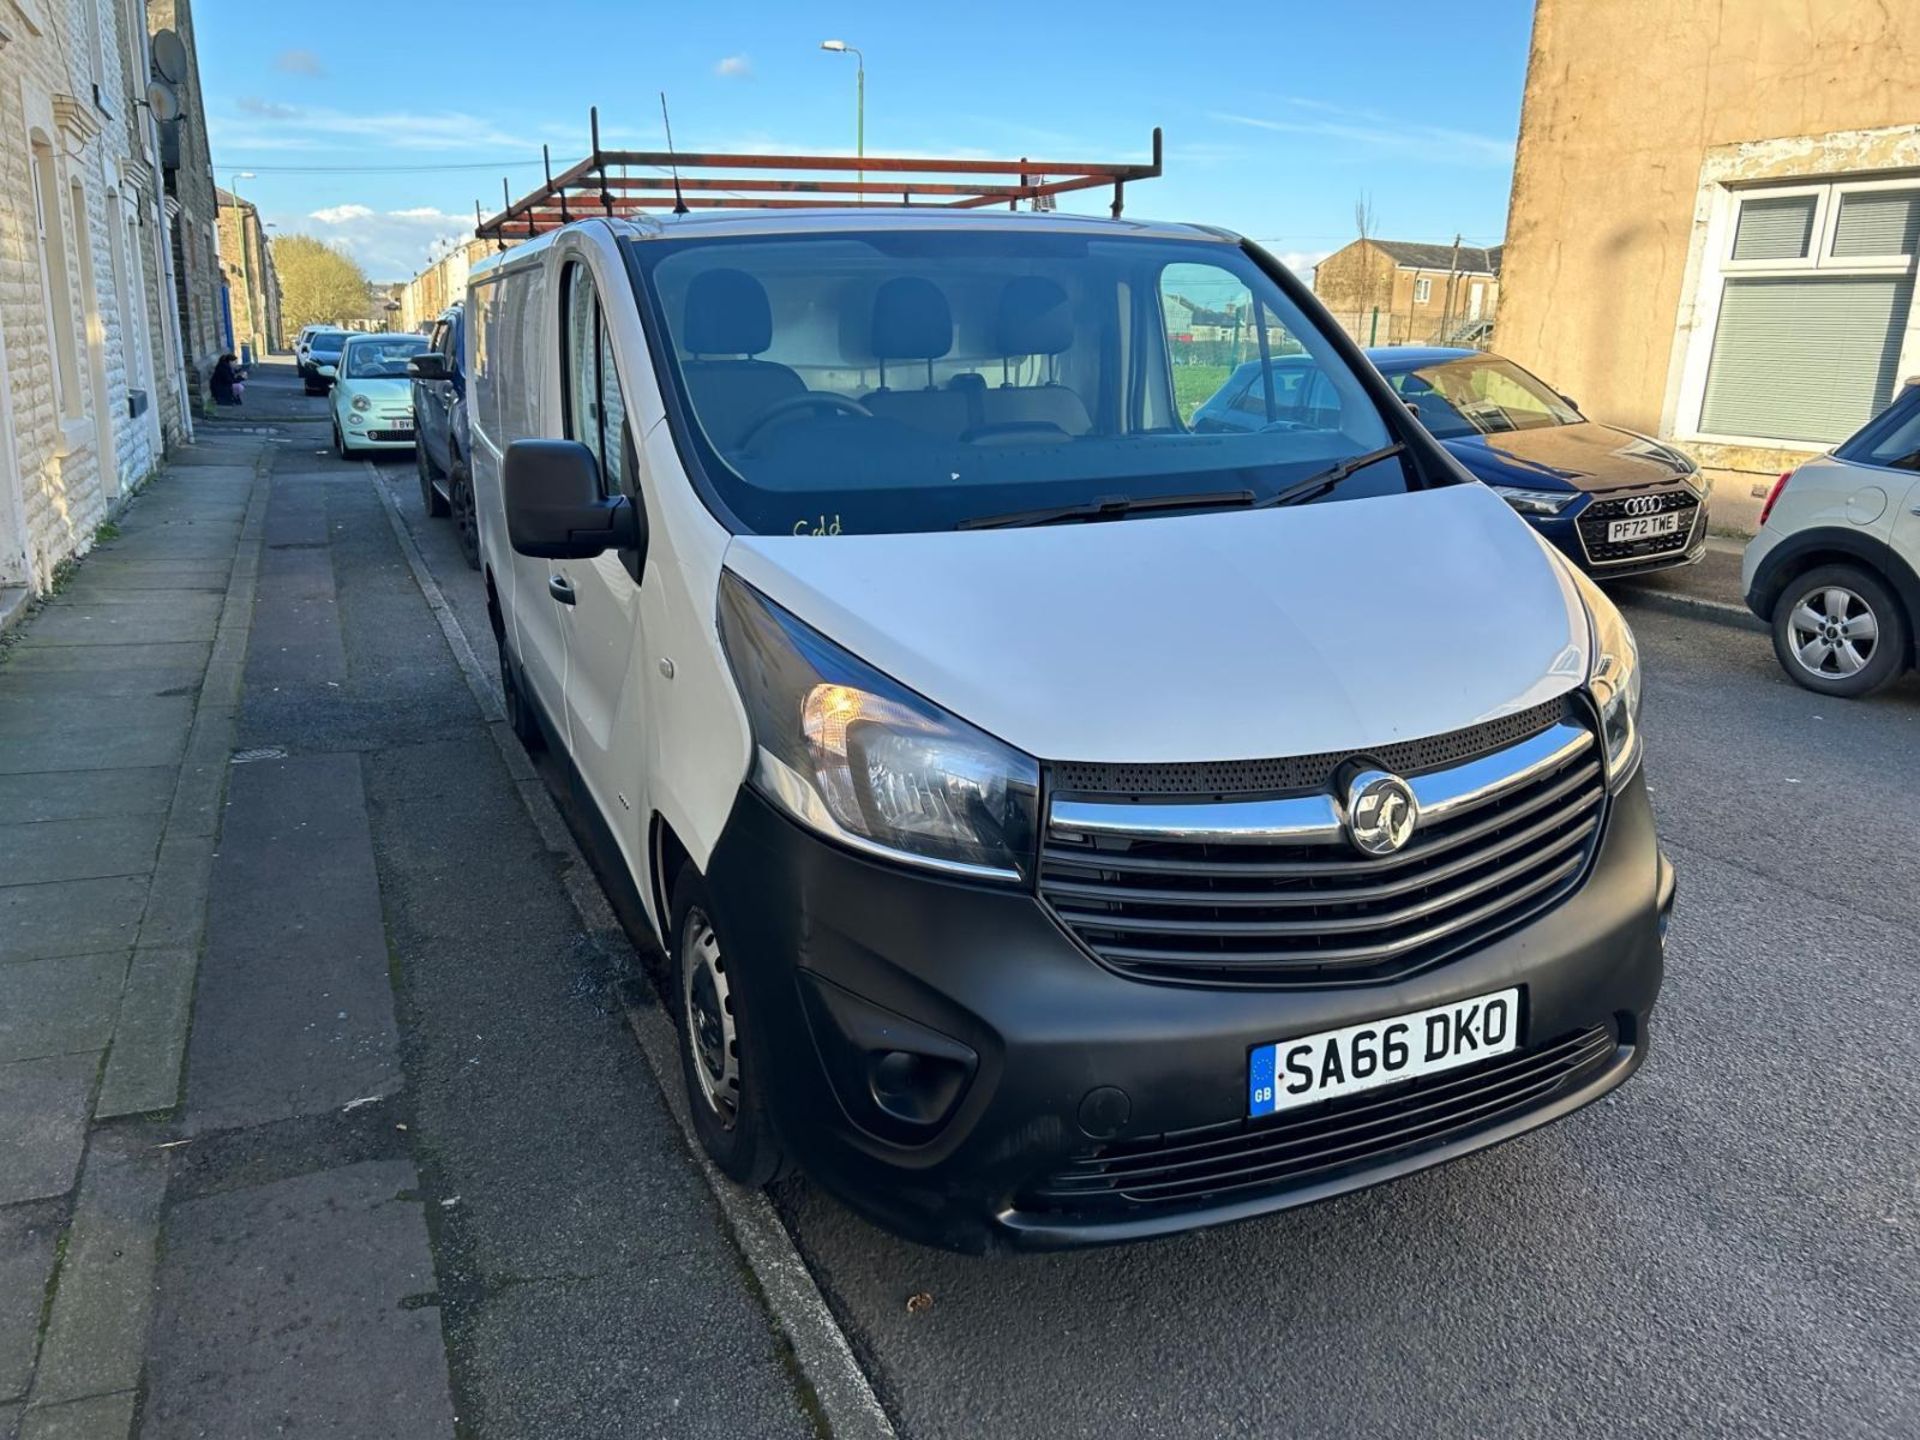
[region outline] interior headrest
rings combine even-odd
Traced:
[[[999,354],[1010,356],[1061,354],[1073,345],[1073,322],[1067,295],[1059,284],[1038,276],[1024,276],[1010,281],[1002,291],[998,308],[996,333]]]
[[[685,300],[682,344],[687,353],[695,355],[754,355],[770,347],[772,336],[772,317],[767,293],[759,281],[741,270],[725,268],[702,272],[690,283]]]
[[[953,344],[953,324],[950,306],[942,290],[923,277],[896,277],[883,283],[875,293],[870,350],[881,360],[932,360],[946,355]]]

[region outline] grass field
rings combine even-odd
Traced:
[[[1226,380],[1233,367],[1225,365],[1176,365],[1172,367],[1177,406],[1183,422],[1190,421],[1197,408],[1219,390]]]

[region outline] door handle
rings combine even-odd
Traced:
[[[551,597],[561,603],[572,607],[576,602],[575,592],[571,583],[563,574],[551,573],[548,580],[548,587]]]

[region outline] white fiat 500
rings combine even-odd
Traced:
[[[1044,214],[877,208],[573,223],[476,266],[468,294],[469,429],[483,568],[510,716],[523,741],[555,749],[584,799],[586,837],[659,937],[697,1132],[719,1168],[750,1185],[795,1162],[867,1216],[920,1239],[964,1249],[1115,1242],[1255,1215],[1404,1175],[1552,1122],[1621,1084],[1645,1058],[1673,886],[1640,776],[1640,658],[1616,607],[1437,444],[1296,279],[1257,247],[1219,230]],[[1257,391],[1260,424],[1213,427],[1197,411],[1226,375],[1250,360],[1277,377]]]
[[[412,450],[415,434],[411,384],[406,361],[427,349],[426,337],[415,334],[363,334],[350,336],[344,343],[330,399],[334,448],[345,459],[369,450]]]

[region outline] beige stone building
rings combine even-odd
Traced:
[[[1716,480],[1716,522],[1750,527],[1766,488],[1779,472],[1843,439],[1887,401],[1901,377],[1920,372],[1920,308],[1914,300],[1920,241],[1920,5],[1838,0],[1810,8],[1796,0],[1744,0],[1738,7],[1704,0],[1538,0],[1519,141],[1496,347],[1578,399],[1594,416],[1671,439],[1695,454]]]
[[[1439,344],[1484,344],[1499,304],[1502,248],[1368,239],[1354,241],[1321,261],[1314,271],[1314,291],[1342,326],[1362,345]]]
[[[162,138],[142,100],[154,72],[144,8],[130,0],[0,0],[0,591],[45,589],[61,561],[90,547],[97,527],[156,469],[168,445],[191,433],[176,330],[172,319]]]
[[[406,282],[399,296],[402,308],[397,318],[396,329],[424,333],[447,307],[465,296],[468,275],[473,265],[496,249],[492,241],[468,240],[457,244],[447,253]]]
[[[284,347],[280,285],[268,237],[257,210],[252,203],[216,187],[218,251],[222,275],[226,285],[231,346],[236,354],[249,353],[255,361]]]

